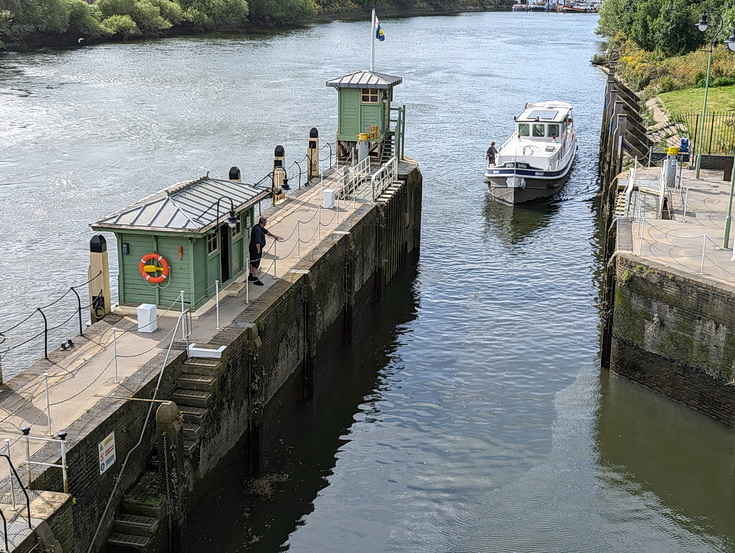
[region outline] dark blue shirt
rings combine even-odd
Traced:
[[[251,232],[251,238],[250,242],[254,245],[256,244],[260,244],[262,249],[266,245],[266,241],[265,236],[271,234],[259,224],[256,224],[253,228]]]

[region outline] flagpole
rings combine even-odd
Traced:
[[[371,22],[371,50],[370,67],[370,71],[373,72],[374,70],[375,48],[375,10],[373,7],[372,11]]]

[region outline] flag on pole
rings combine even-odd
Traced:
[[[384,32],[381,27],[377,16],[375,16],[374,24],[375,32],[375,38],[380,41],[384,41],[385,37]]]

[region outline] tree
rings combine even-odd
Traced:
[[[118,35],[126,39],[132,36],[139,35],[140,31],[133,19],[128,15],[115,14],[103,20],[102,25],[113,35]]]
[[[217,29],[232,29],[240,27],[246,22],[249,11],[247,0],[178,0],[183,10],[183,19],[197,28],[206,30]]]
[[[301,22],[311,17],[315,14],[315,7],[311,0],[250,0],[249,4],[251,20],[257,22],[265,22],[271,24],[289,24]]]

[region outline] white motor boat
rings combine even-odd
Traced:
[[[563,186],[576,155],[577,145],[573,123],[572,106],[567,103],[555,101],[526,104],[522,113],[515,118],[515,133],[501,146],[496,155],[494,164],[488,163],[484,178],[488,183],[491,196],[500,201],[510,204],[517,204],[554,195]]]

